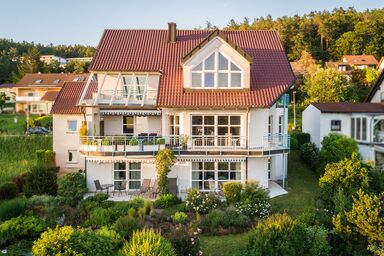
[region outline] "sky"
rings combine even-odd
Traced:
[[[221,28],[227,25],[231,18],[241,22],[247,16],[252,22],[254,18],[271,14],[273,18],[284,16],[301,15],[313,11],[330,10],[340,7],[353,7],[360,11],[367,9],[384,8],[384,0],[252,0],[133,0],[12,0],[0,0],[0,38],[6,38],[18,41],[32,41],[45,44],[80,44],[97,46],[104,29],[109,28],[152,29],[165,29],[170,21],[177,23],[177,28],[190,29],[205,26],[206,20]]]

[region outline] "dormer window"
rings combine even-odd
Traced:
[[[53,83],[58,84],[60,81],[60,79],[55,79],[53,82]]]
[[[237,88],[242,87],[242,71],[237,65],[227,58],[220,52],[216,50],[216,51],[211,54],[200,63],[192,68],[191,81],[191,88]]]
[[[37,84],[41,84],[42,80],[43,79],[37,79],[37,81],[36,79],[34,83]]]

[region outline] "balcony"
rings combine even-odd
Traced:
[[[261,141],[261,145],[251,146],[246,136],[208,136],[210,137],[194,136],[190,137],[185,135],[164,137],[162,136],[139,136],[135,137],[123,136],[88,136],[80,138],[80,150],[81,154],[90,156],[95,155],[105,156],[140,155],[153,155],[159,150],[166,148],[171,148],[177,155],[199,154],[220,154],[257,155],[264,155],[288,152],[290,147],[290,139],[289,135],[282,135],[278,134],[269,136],[264,136]]]
[[[16,96],[16,102],[27,102],[40,101],[41,97],[39,96]]]
[[[95,105],[115,105],[119,106],[138,105],[155,105],[157,97],[157,90],[153,89],[141,90],[115,90],[117,91],[111,90],[103,90],[95,101]]]

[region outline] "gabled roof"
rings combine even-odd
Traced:
[[[376,65],[379,63],[373,55],[345,55],[341,57],[343,58],[341,59],[345,59],[347,63],[348,63],[351,65]]]
[[[86,81],[89,75],[88,73],[82,74],[60,73],[27,73],[18,81],[15,87],[62,87],[65,82],[71,82],[76,80],[76,79],[81,82],[82,81]],[[41,80],[40,83],[36,81]]]
[[[192,91],[183,89],[183,73],[181,62],[183,58],[210,36],[214,32],[207,30],[177,30],[177,41],[173,43],[168,42],[168,30],[105,30],[100,42],[93,60],[90,66],[90,71],[156,71],[161,73],[157,102],[158,107],[199,107],[216,108],[231,107],[235,108],[256,107],[269,107],[293,84],[295,78],[286,56],[284,49],[277,32],[271,31],[227,31],[215,32],[226,38],[253,60],[250,66],[250,90],[206,90]]]
[[[370,92],[368,94],[366,100],[365,98],[365,102],[370,102],[377,91],[380,90],[380,87],[384,80],[384,70],[383,70],[380,75],[376,82],[371,88]]]
[[[0,84],[0,89],[5,88],[14,88],[15,86],[15,84]]]
[[[53,106],[52,107],[51,114],[83,114],[81,107],[77,106],[79,100],[83,90],[84,90],[86,82],[66,82],[63,86],[57,97]],[[92,93],[97,91],[97,83],[92,81],[89,86],[84,99],[88,99],[92,98]]]
[[[59,93],[59,91],[47,91],[41,98],[42,101],[55,101]]]
[[[221,38],[223,40],[227,43],[241,55],[251,63],[252,63],[253,58],[249,55],[242,49],[226,36],[224,32],[217,29],[213,31],[209,35],[194,48],[187,54],[181,59],[181,63],[185,63],[188,60],[196,53],[212,40],[217,37]]]
[[[384,104],[378,103],[360,103],[340,102],[336,103],[332,102],[334,103],[312,103],[313,106],[318,109],[323,113],[384,113]]]

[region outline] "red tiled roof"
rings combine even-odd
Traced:
[[[52,107],[51,114],[82,114],[81,110],[79,106],[77,106],[78,102],[85,87],[86,82],[66,82],[63,86]],[[86,99],[92,98],[92,93],[97,91],[97,82],[91,82],[86,93],[85,98]]]
[[[47,91],[41,98],[42,101],[55,101],[59,93],[59,91]]]
[[[384,113],[384,104],[378,103],[354,103],[344,102],[340,102],[338,103],[312,103],[312,105],[324,113]]]
[[[15,87],[62,87],[65,82],[71,82],[78,78],[78,81],[86,81],[89,75],[88,73],[82,74],[60,73],[26,73],[16,85]],[[36,83],[37,79],[42,81],[40,83]],[[55,80],[59,81],[55,83]]]
[[[341,60],[346,59],[347,63],[348,63],[351,65],[376,65],[379,63],[373,55],[344,55]]]
[[[15,84],[0,84],[0,89],[3,88],[11,88],[15,87]]]
[[[183,79],[181,61],[190,51],[204,40],[213,31],[203,30],[177,30],[177,40],[175,44],[168,42],[167,30],[105,30],[90,67],[91,71],[161,71],[161,76],[157,104],[162,107],[263,107],[272,105],[294,82],[294,75],[288,61],[277,32],[271,31],[222,31],[227,37],[253,59],[251,67],[250,90],[234,91],[227,91],[223,90],[217,91],[212,90],[206,91],[187,92],[183,90],[182,79]]]

